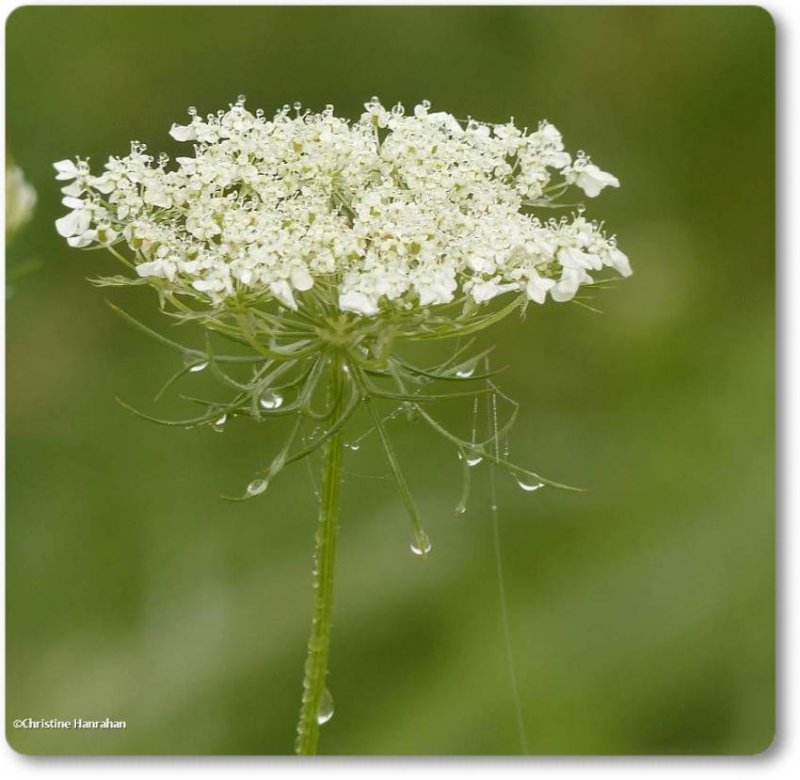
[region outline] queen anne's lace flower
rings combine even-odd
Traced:
[[[425,101],[408,116],[399,104],[389,111],[373,98],[355,123],[336,117],[331,106],[319,113],[282,108],[271,120],[245,109],[244,100],[204,119],[192,110],[189,124],[171,126],[172,138],[193,144],[194,156],[177,157],[171,170],[165,154],[154,160],[137,141],[127,157],[110,157],[101,175],[92,175],[85,160],[56,162],[57,179],[71,182],[63,190],[70,213],[55,222],[58,231],[73,246],[110,245],[123,240],[135,253],[135,273],[155,284],[168,284],[173,292],[190,294],[215,307],[250,294],[292,309],[318,285],[333,291],[340,310],[370,317],[387,310],[411,310],[466,299],[480,305],[514,290],[535,302],[571,300],[581,285],[593,283],[592,273],[608,267],[627,277],[631,272],[628,259],[598,225],[580,215],[544,220],[535,214],[537,206],[551,206],[568,185],[575,184],[590,197],[619,182],[580,153],[574,160],[564,149],[560,133],[545,120],[532,133],[509,124],[463,123],[445,112],[431,112]]]

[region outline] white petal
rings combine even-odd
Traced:
[[[545,302],[547,292],[555,286],[555,281],[551,279],[536,276],[530,278],[527,282],[525,289],[529,298],[537,303],[542,304]]]
[[[304,291],[311,289],[313,285],[313,279],[307,268],[301,266],[292,270],[291,275],[291,283],[295,290]]]
[[[442,125],[455,134],[460,134],[464,132],[463,129],[458,121],[452,114],[445,112],[435,112],[427,115],[428,119],[435,123]]]
[[[549,151],[542,154],[542,163],[546,166],[555,168],[560,170],[571,164],[571,158],[570,153],[558,151]]]
[[[76,180],[61,189],[61,192],[66,195],[74,198],[79,196],[84,192],[84,188],[80,181]]]
[[[609,263],[624,277],[629,277],[633,272],[628,257],[623,252],[615,248],[609,252]]]
[[[249,286],[253,280],[254,276],[254,271],[249,268],[243,268],[234,273],[238,278],[244,285]]]
[[[488,280],[480,280],[474,283],[469,293],[477,303],[484,303],[506,292],[517,288],[517,284],[511,283],[500,284],[495,278]]]
[[[185,141],[196,140],[197,138],[195,127],[191,124],[185,126],[181,126],[177,124],[173,124],[169,132],[169,133],[176,141]]]
[[[56,231],[63,237],[69,237],[74,235],[79,232],[78,227],[79,224],[78,217],[79,212],[73,211],[55,221]]]
[[[603,171],[591,162],[577,171],[577,184],[585,193],[589,197],[596,197],[604,187],[609,186],[620,187],[619,180],[611,174]]]
[[[376,301],[360,292],[354,291],[348,291],[340,294],[339,301],[339,308],[343,311],[347,311],[368,316],[372,316],[378,313],[379,309]]]
[[[161,276],[161,263],[157,261],[147,262],[138,264],[135,269],[136,273],[141,277],[154,276]]]
[[[82,248],[88,246],[96,241],[97,233],[95,230],[91,230],[81,233],[80,235],[68,237],[67,241],[70,246],[78,248]]]
[[[197,290],[203,292],[217,292],[223,289],[225,285],[221,280],[213,278],[209,279],[200,279],[192,282],[192,287]]]
[[[581,277],[580,273],[566,268],[561,279],[551,288],[550,293],[552,300],[559,302],[565,302],[571,300],[575,295],[581,283]]]
[[[297,309],[297,305],[294,299],[290,285],[286,280],[276,280],[269,285],[270,292],[282,303],[289,308],[293,309]]]
[[[557,259],[564,269],[586,269],[594,267],[591,256],[574,247],[562,247],[557,254]]]
[[[97,177],[89,177],[88,184],[94,189],[104,194],[110,194],[116,187],[116,183],[112,180],[103,176]],[[66,190],[62,190],[64,193]]]
[[[76,178],[79,174],[79,170],[74,161],[70,160],[63,160],[53,163],[53,166],[56,170],[58,172],[55,178],[58,180],[67,180]]]

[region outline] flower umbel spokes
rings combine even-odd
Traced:
[[[270,317],[253,309],[230,314],[235,326],[228,326],[223,318],[203,323],[207,330],[252,347],[252,354],[236,355],[216,353],[207,335],[205,350],[192,349],[158,334],[113,304],[110,308],[133,326],[184,355],[182,365],[159,390],[157,398],[183,376],[207,368],[229,392],[228,397],[212,399],[189,396],[181,396],[204,409],[203,415],[170,421],[141,412],[124,403],[128,409],[150,421],[174,427],[217,427],[239,416],[261,421],[296,415],[298,420],[276,458],[258,474],[269,482],[283,468],[312,454],[343,429],[361,404],[372,411],[375,401],[394,401],[402,410],[413,411],[428,427],[459,450],[471,452],[518,475],[538,479],[545,484],[568,488],[495,456],[494,438],[508,434],[516,416],[516,405],[507,423],[487,440],[469,441],[443,427],[428,410],[429,405],[451,400],[461,400],[500,391],[494,383],[483,384],[500,372],[474,372],[491,349],[473,353],[474,339],[458,347],[448,359],[434,366],[420,367],[400,356],[395,348],[397,339],[409,340],[407,334],[386,324],[375,330],[359,328],[358,320],[342,315],[309,318],[309,323],[297,322],[290,341],[279,341],[270,325]],[[379,415],[373,420],[402,493],[407,489]],[[486,320],[514,310],[506,306],[493,314],[484,314],[462,326],[456,323],[456,334],[486,326]],[[334,384],[333,367],[342,374],[336,379],[337,393],[321,410],[313,401]],[[314,423],[314,434],[300,438],[300,426],[303,420]],[[452,385],[449,391],[430,392],[430,385],[438,382]],[[418,531],[418,518],[411,502],[407,502],[413,523]],[[262,492],[246,491],[238,500],[249,500]],[[423,331],[415,339],[426,338],[429,331]]]

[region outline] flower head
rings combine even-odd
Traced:
[[[432,112],[426,101],[407,114],[400,104],[389,110],[373,98],[355,122],[336,117],[331,106],[318,113],[284,107],[271,118],[247,110],[242,99],[225,110],[204,118],[191,109],[188,124],[171,126],[173,139],[192,144],[192,153],[170,162],[164,154],[155,159],[136,141],[127,157],[111,157],[100,174],[92,175],[85,160],[56,162],[57,179],[72,182],[63,189],[70,213],[56,222],[57,229],[74,247],[124,242],[133,253],[135,274],[163,292],[188,296],[217,311],[249,300],[294,309],[323,301],[332,308],[359,318],[417,316],[422,310],[457,303],[480,306],[510,292],[537,303],[569,300],[604,267],[629,275],[628,260],[599,226],[580,215],[543,220],[536,207],[553,207],[554,197],[573,183],[593,198],[606,186],[618,186],[618,180],[580,155],[573,161],[555,127],[544,121],[531,133],[514,125],[460,121],[446,112]]]

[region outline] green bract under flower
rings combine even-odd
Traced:
[[[591,197],[620,182],[580,153],[574,158],[566,152],[557,128],[543,121],[533,133],[509,124],[463,123],[446,112],[432,112],[425,101],[407,116],[400,104],[389,111],[373,98],[355,123],[335,116],[330,105],[318,114],[284,106],[272,119],[246,110],[243,100],[203,119],[191,108],[189,124],[172,126],[172,138],[193,144],[193,156],[177,157],[173,167],[165,154],[155,159],[136,141],[127,157],[110,157],[102,173],[93,176],[86,161],[55,163],[70,213],[55,222],[59,232],[73,247],[125,244],[134,253],[130,265],[138,283],[149,282],[172,302],[187,296],[217,312],[273,302],[280,307],[407,323],[448,311],[457,334],[471,321],[487,317],[482,304],[510,292],[519,303],[572,300],[580,286],[595,282],[591,274],[608,267],[627,277],[631,272],[627,258],[597,224],[578,213],[569,218],[541,219],[536,209],[552,208],[572,184]]]

